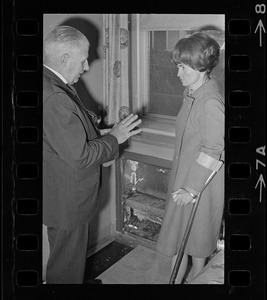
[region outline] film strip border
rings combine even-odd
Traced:
[[[266,4],[255,4],[251,9],[249,14],[236,12],[236,18],[226,13],[226,157],[225,165],[227,173],[226,180],[225,243],[225,283],[223,287],[223,300],[229,295],[246,298],[252,295],[259,299],[263,299],[265,248],[265,141],[265,101],[266,97],[264,89],[266,71],[264,65],[265,59],[265,28],[264,21],[266,10]],[[30,289],[42,286],[42,130],[42,100],[41,81],[42,65],[40,49],[42,49],[42,23],[39,19],[19,18],[14,21],[10,33],[13,38],[9,48],[13,53],[12,70],[5,70],[12,73],[12,88],[11,97],[6,100],[11,102],[4,105],[5,111],[11,111],[11,115],[4,116],[5,126],[10,127],[11,142],[6,144],[10,156],[4,156],[3,169],[12,167],[3,183],[3,187],[7,189],[3,195],[8,197],[3,201],[4,224],[13,224],[11,231],[9,225],[3,235],[8,240],[7,234],[12,236],[12,244],[6,245],[3,257],[12,274],[12,292],[30,295]],[[12,212],[8,215],[10,203]],[[12,184],[7,183],[10,178]],[[5,68],[9,63],[5,62]]]
[[[226,80],[226,134],[225,138],[226,144],[226,169],[228,173],[225,192],[226,196],[226,240],[225,259],[229,262],[225,266],[225,275],[231,287],[244,287],[239,296],[247,297],[245,290],[253,289],[262,279],[263,271],[260,267],[261,263],[256,267],[255,263],[265,261],[263,252],[259,251],[259,247],[264,248],[264,228],[265,217],[264,213],[265,173],[265,113],[265,104],[264,79],[267,73],[262,63],[265,59],[262,40],[265,29],[262,21],[266,8],[265,4],[255,4],[252,13],[243,18],[229,19],[227,25],[229,43],[228,47],[226,42],[226,76],[231,80]],[[263,297],[263,290],[254,290],[259,298]],[[254,11],[256,17],[252,17]]]
[[[12,232],[13,238],[13,258],[15,263],[13,267],[12,274],[14,288],[17,286],[38,286],[41,282],[42,258],[42,226],[40,221],[42,213],[42,95],[40,87],[42,86],[42,42],[40,42],[40,34],[42,37],[42,25],[38,19],[18,19],[15,23],[13,29],[14,38],[13,49],[14,53],[13,72],[13,117],[12,132],[13,142],[12,171],[13,187],[12,204],[13,228]]]

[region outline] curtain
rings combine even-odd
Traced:
[[[128,14],[104,14],[104,24],[103,28],[104,32],[103,36],[104,42],[103,48],[104,52],[104,102],[105,114],[104,123],[107,125],[111,125],[123,119],[129,112],[129,82],[128,65],[129,43],[128,20]]]

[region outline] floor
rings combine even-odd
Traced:
[[[143,246],[139,245],[116,263],[104,272],[97,277],[102,280],[103,284],[168,284],[169,276],[169,271],[171,267],[171,260],[165,256],[163,256],[156,252]]]
[[[86,271],[85,276],[85,280],[97,278],[101,279],[104,284],[169,284],[170,275],[171,261],[153,250],[141,245],[133,247],[114,241],[87,259]],[[219,251],[209,261],[201,274],[187,284],[224,284],[224,251]],[[187,273],[189,279],[190,276],[191,264],[189,263]]]
[[[100,275],[102,273],[109,268],[132,250],[134,249],[133,247],[120,243],[116,241],[114,241],[109,244],[88,258],[87,257],[85,276],[85,281],[90,279],[94,279]]]

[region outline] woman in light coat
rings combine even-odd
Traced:
[[[220,160],[224,160],[224,100],[218,82],[210,76],[211,70],[215,67],[219,60],[220,47],[216,41],[204,33],[196,33],[178,41],[172,53],[172,59],[178,69],[178,76],[185,87],[183,104],[177,117],[176,126],[176,143],[174,153],[172,171],[170,177],[167,200],[161,229],[156,246],[156,251],[172,257],[174,263],[181,244],[181,240],[192,208],[192,204],[204,186],[206,181]],[[193,271],[193,278],[203,269],[206,259],[216,250],[217,242],[220,231],[224,206],[224,168],[222,167],[203,192],[195,217],[193,225],[176,279],[176,283],[182,283],[187,267],[189,254],[192,258]]]

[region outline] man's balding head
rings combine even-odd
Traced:
[[[85,36],[81,32],[75,28],[68,26],[59,26],[50,32],[47,36],[44,43],[44,64],[58,72],[71,84],[77,82],[81,74],[89,69],[88,63],[87,61],[89,49],[89,42]]]

